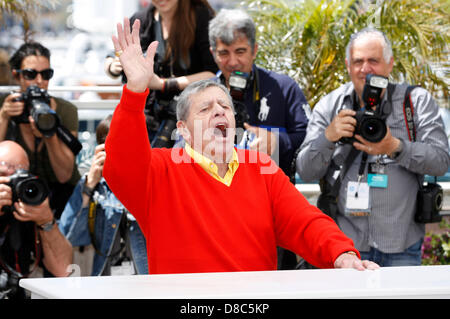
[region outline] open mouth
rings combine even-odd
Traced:
[[[219,123],[218,125],[217,123],[214,129],[214,135],[226,138],[227,136],[227,128],[226,124],[223,123]]]

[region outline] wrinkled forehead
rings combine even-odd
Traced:
[[[211,105],[215,103],[224,104],[232,106],[232,102],[228,95],[220,88],[215,86],[211,86],[195,93],[191,95],[190,99],[191,105],[191,110],[198,109]]]

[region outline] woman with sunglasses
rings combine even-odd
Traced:
[[[46,181],[49,185],[52,191],[50,204],[55,213],[55,218],[59,217],[80,176],[75,161],[75,156],[68,146],[61,141],[55,133],[49,137],[42,134],[31,116],[25,117],[20,116],[29,105],[22,100],[23,94],[32,85],[44,90],[48,90],[49,82],[53,75],[53,70],[50,65],[50,51],[39,43],[29,42],[23,44],[12,56],[9,61],[13,77],[18,83],[20,87],[19,91],[0,97],[0,141],[7,140],[13,140],[19,143],[26,151],[30,160],[30,171]],[[60,98],[51,97],[49,105],[59,116],[61,125],[67,128],[76,138],[78,130],[78,115],[76,106]]]

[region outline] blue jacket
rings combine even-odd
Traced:
[[[96,187],[93,196],[98,202],[96,209],[95,232],[95,246],[100,251],[101,255],[96,252],[94,258],[92,276],[101,275],[105,266],[107,260],[106,256],[111,252],[115,237],[118,233],[120,221],[125,210],[124,207],[111,191],[103,177]],[[63,233],[73,246],[85,246],[92,243],[88,225],[88,207],[82,208],[82,199],[81,186],[84,184],[86,176],[83,176],[75,187],[74,191],[65,207],[60,219],[59,224],[60,231]],[[129,229],[129,234],[132,258],[136,266],[136,270],[138,274],[148,274],[148,269],[146,247],[146,241],[135,219],[129,214],[127,215],[132,218]]]
[[[308,122],[308,117],[310,113],[310,107],[300,87],[293,79],[286,75],[267,70],[253,65],[252,72],[254,76],[253,82],[249,88],[245,91],[244,103],[250,118],[249,125],[261,127],[268,129],[278,129],[279,135],[278,145],[279,149],[279,161],[274,158],[280,167],[288,176],[294,173],[290,168],[293,161],[294,153],[300,146],[304,139]],[[256,72],[259,78],[259,103],[255,97],[255,76]],[[219,71],[217,78],[222,82],[224,80]]]

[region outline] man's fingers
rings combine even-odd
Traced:
[[[136,19],[133,24],[132,29],[131,36],[131,40],[133,44],[137,44],[140,45],[139,31],[140,29],[140,20],[138,19]]]
[[[124,19],[124,38],[126,42],[127,46],[133,45],[132,44],[132,40],[130,26],[130,22],[128,18],[126,16]]]
[[[146,59],[151,62],[153,63],[157,48],[158,44],[158,41],[154,41],[152,42],[151,42],[147,49]]]
[[[121,50],[121,47],[118,39],[114,34],[111,38],[112,38],[112,40],[115,52],[119,52],[117,51]]]
[[[371,261],[367,260],[363,260],[362,263],[365,268],[371,270],[375,270],[380,268],[381,267],[377,264]]]
[[[342,109],[338,114],[339,117],[353,116],[357,113],[353,110],[349,109]]]

